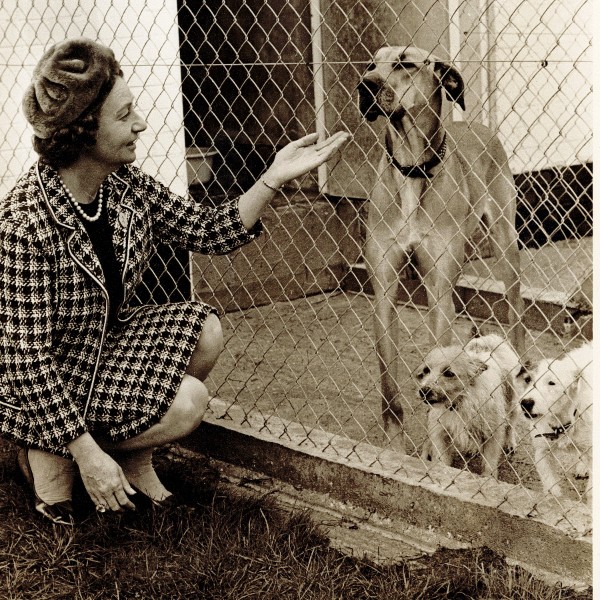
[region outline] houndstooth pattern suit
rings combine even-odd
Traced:
[[[53,168],[39,161],[0,202],[0,435],[21,444],[69,456],[64,445],[90,430],[119,441],[134,436],[160,420],[172,402],[207,315],[216,310],[201,301],[132,308],[128,306],[158,241],[205,254],[225,254],[255,238],[262,231],[260,222],[249,232],[240,221],[237,198],[212,209],[174,194],[151,177],[132,166],[124,166],[108,178],[108,191],[105,195],[116,255],[121,268],[125,299],[118,312],[117,323],[108,328],[108,299],[102,271],[91,242]]]

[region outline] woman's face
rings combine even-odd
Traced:
[[[136,142],[140,133],[146,129],[147,124],[134,108],[134,98],[125,81],[122,77],[117,77],[114,86],[101,107],[98,118],[99,127],[96,138],[96,144],[87,151],[88,155],[111,171],[134,161],[136,157]]]

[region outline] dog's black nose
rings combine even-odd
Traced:
[[[419,389],[419,393],[422,398],[425,402],[429,402],[432,398],[433,393],[430,387],[423,387]]]
[[[382,82],[378,81],[378,78],[366,76],[362,78],[358,85],[358,89],[360,93],[366,94],[370,94],[374,98],[381,87]]]
[[[374,120],[382,113],[377,102],[377,95],[380,88],[380,84],[372,79],[368,78],[363,78],[359,83],[357,88],[358,92],[360,113],[370,121]]]
[[[531,418],[533,417],[533,413],[532,412],[534,407],[535,401],[532,399],[526,398],[521,401],[521,407],[524,413],[527,418]]]

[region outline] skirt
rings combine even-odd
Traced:
[[[190,359],[198,341],[205,320],[210,313],[217,314],[217,310],[205,303],[194,301],[136,308],[128,319],[117,322],[107,334],[93,392],[84,418],[92,435],[99,434],[116,442],[131,438],[148,429],[159,421],[170,407],[181,383]]]

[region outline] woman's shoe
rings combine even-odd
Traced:
[[[168,509],[178,505],[177,499],[163,486],[155,471],[152,462],[154,447],[132,451],[117,453],[115,459],[121,467],[126,478],[136,493],[131,499],[137,508],[144,509],[150,508],[159,509]]]
[[[132,484],[136,494],[131,498],[138,509],[147,509],[149,508],[161,510],[168,510],[174,508],[179,505],[179,503],[175,495],[172,494],[161,500],[159,500],[152,498],[143,492],[138,488]]]
[[[53,523],[68,526],[73,525],[73,508],[71,500],[63,501],[52,504],[48,504],[37,495],[35,488],[33,475],[29,461],[27,449],[21,448],[17,454],[17,466],[25,482],[33,494],[35,510]]]

